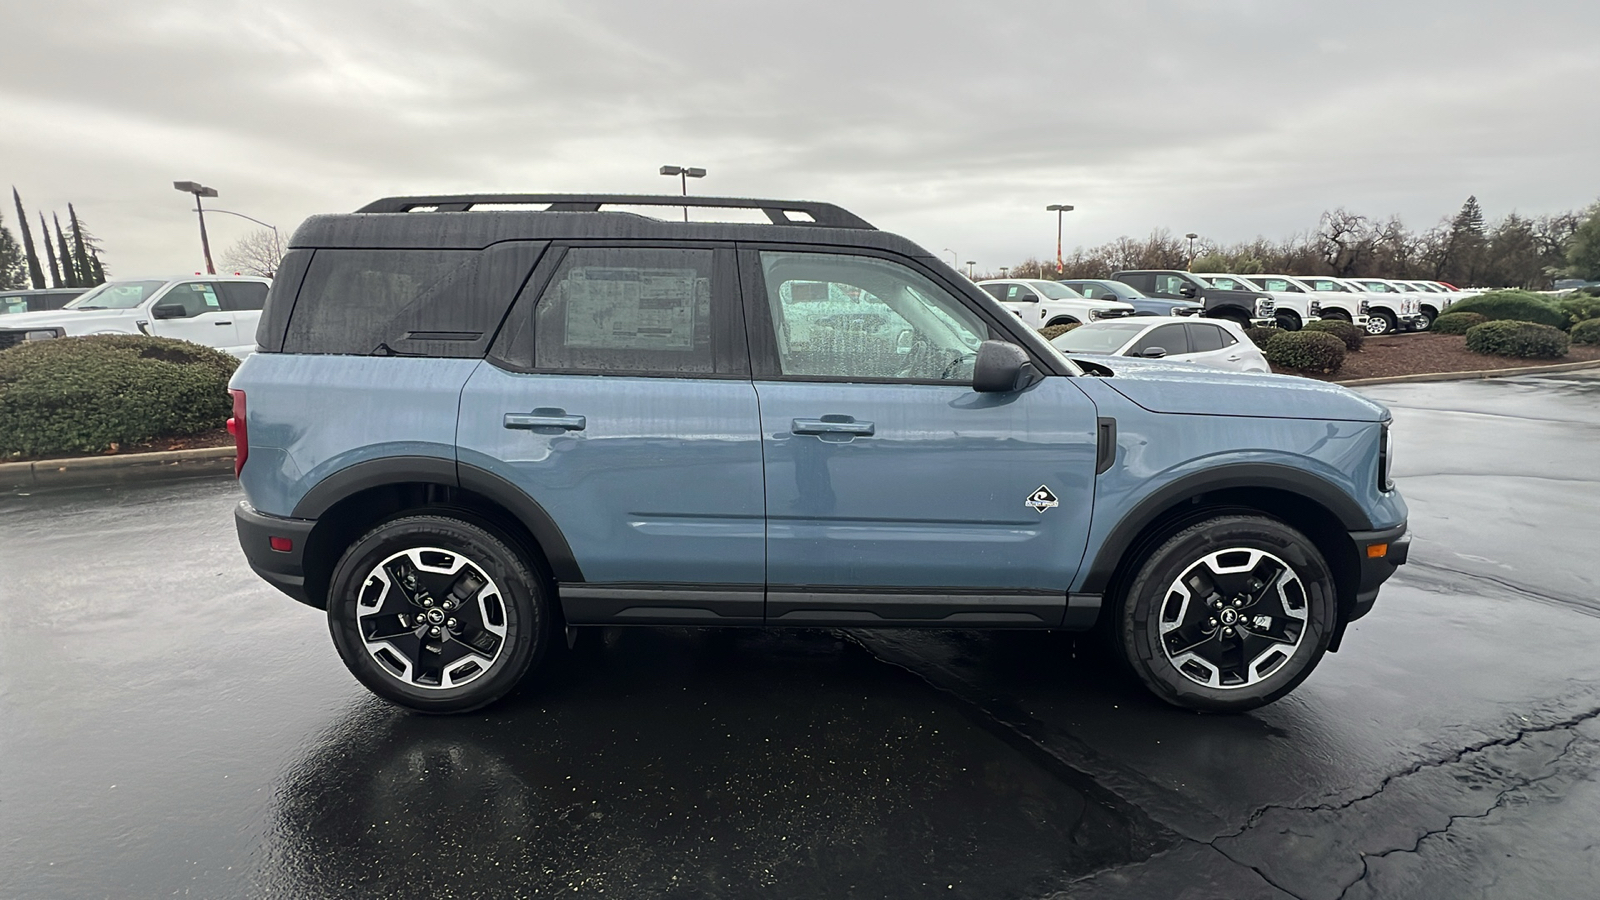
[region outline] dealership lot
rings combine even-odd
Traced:
[[[354,683],[329,647],[324,617],[263,585],[244,565],[229,517],[237,486],[215,479],[0,498],[0,547],[7,575],[0,590],[0,758],[0,896],[223,895],[469,896],[478,893],[607,896],[1234,896],[1576,896],[1600,878],[1588,841],[1599,829],[1600,675],[1589,662],[1600,635],[1600,584],[1591,561],[1600,523],[1593,449],[1600,438],[1600,378],[1571,375],[1368,388],[1396,414],[1399,476],[1412,512],[1412,558],[1336,653],[1291,697],[1245,716],[1201,716],[1164,706],[1115,670],[1086,637],[1034,633],[610,630],[506,702],[471,716],[429,719],[391,709]]]

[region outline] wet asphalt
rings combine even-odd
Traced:
[[[1291,697],[1243,717],[1200,716],[1163,706],[1125,679],[1087,638],[1044,633],[607,630],[549,666],[508,700],[472,716],[433,718],[402,713],[367,695],[337,661],[321,614],[280,596],[248,572],[231,531],[236,485],[221,478],[0,497],[0,897],[302,897],[597,896],[620,897],[1592,897],[1600,880],[1600,669],[1593,662],[1600,637],[1600,378],[1572,375],[1367,388],[1396,413],[1398,474],[1412,511],[1412,561],[1385,589],[1374,611]]]

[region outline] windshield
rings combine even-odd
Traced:
[[[1114,352],[1139,333],[1150,326],[1146,323],[1094,323],[1080,326],[1051,340],[1051,344],[1065,352],[1110,354]]]
[[[166,281],[144,281],[109,282],[94,289],[66,304],[65,309],[129,309],[137,306],[152,295],[164,285]]]
[[[1065,285],[1056,282],[1040,280],[1031,280],[1027,283],[1037,290],[1045,297],[1052,300],[1069,299],[1082,299],[1083,295],[1077,291]]]

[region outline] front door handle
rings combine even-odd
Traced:
[[[536,409],[531,414],[508,413],[504,415],[503,426],[508,429],[556,429],[568,431],[583,431],[586,427],[586,417],[578,415],[567,415],[563,409]]]
[[[226,321],[215,321],[214,324],[220,326],[228,326],[234,324],[231,320]]]
[[[844,417],[829,416],[822,419],[792,419],[791,433],[799,435],[841,435],[872,436],[875,432],[875,426],[873,422],[858,421]]]

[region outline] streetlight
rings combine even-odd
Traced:
[[[210,252],[209,243],[204,222],[204,213],[201,197],[218,197],[218,192],[213,188],[207,187],[192,181],[178,181],[173,183],[175,189],[194,195],[199,219],[202,247],[208,274],[216,275]]]
[[[959,269],[958,254],[953,250],[949,248],[944,248],[942,252],[950,253],[952,257],[952,268]]]
[[[974,273],[975,261],[970,260],[965,262],[969,272],[967,274],[970,281],[974,278]]]
[[[707,173],[706,169],[697,167],[682,167],[670,165],[660,166],[659,173],[664,176],[680,176],[683,196],[687,197],[687,178],[704,178]],[[684,206],[684,221],[688,222],[687,206]]]
[[[270,224],[241,213],[215,208],[210,212],[232,215],[255,223],[271,229],[274,235],[275,255],[281,261],[282,255],[280,233],[276,226]],[[201,211],[197,208],[197,212]]]
[[[1194,242],[1199,236],[1197,233],[1191,232],[1185,235],[1189,242],[1188,253],[1189,259],[1187,269],[1192,270],[1194,259]]]
[[[1003,279],[1009,276],[1009,267],[1003,266],[999,268]]]
[[[1073,205],[1055,204],[1046,207],[1047,211],[1056,211],[1058,214],[1057,269],[1058,276],[1064,272],[1064,267],[1062,255],[1062,224],[1063,214],[1074,209]]]

